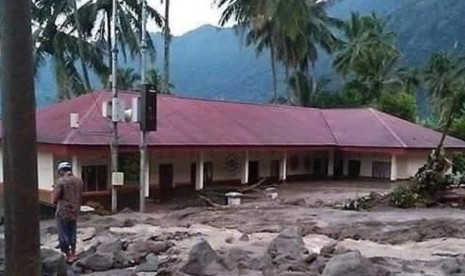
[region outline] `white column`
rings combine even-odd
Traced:
[[[334,174],[334,164],[335,154],[334,150],[330,150],[328,153],[328,166],[327,170],[328,174],[328,177],[332,177]]]
[[[150,155],[148,150],[146,158],[148,159],[146,160],[144,169],[145,177],[145,182],[144,186],[145,192],[145,197],[149,197],[150,195]]]
[[[392,181],[396,181],[397,179],[397,157],[396,155],[392,155],[391,158],[391,171],[390,180]]]
[[[72,158],[72,162],[71,160],[72,166],[72,171],[74,175],[78,177],[82,177],[81,172],[81,165],[79,161],[79,159],[77,155],[73,155]]]
[[[247,151],[246,150],[243,162],[242,172],[241,177],[241,183],[243,184],[247,184],[249,181],[249,152]]]
[[[280,180],[282,181],[286,181],[287,177],[287,151],[283,151],[282,157],[280,161]]]
[[[198,156],[197,169],[196,177],[197,177],[195,186],[196,190],[202,190],[204,187],[204,153],[205,152],[201,151]]]

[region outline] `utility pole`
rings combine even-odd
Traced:
[[[5,275],[24,275],[37,276],[41,275],[39,218],[39,207],[37,177],[36,119],[35,106],[33,48],[31,22],[31,0],[0,0],[0,32],[1,36],[0,45],[0,70],[2,101],[2,140],[3,162],[5,221]]]
[[[118,57],[117,38],[116,34],[117,16],[117,0],[112,0],[112,16],[111,27],[112,47],[111,53],[112,55],[112,70],[111,74],[112,96],[112,112],[113,136],[110,143],[111,157],[111,168],[112,174],[118,172],[118,131],[119,109],[118,97],[117,82],[117,65]],[[117,192],[116,188],[112,184],[111,191],[111,209],[114,214],[117,210]]]
[[[141,127],[140,136],[140,174],[139,181],[140,179],[139,196],[139,210],[141,213],[145,212],[145,194],[146,187],[147,178],[146,180],[148,166],[147,157],[147,138],[146,140],[147,133],[145,129]],[[146,59],[147,45],[146,26],[147,16],[146,12],[147,6],[147,0],[141,0],[142,9],[141,36],[140,46],[141,58],[141,77],[142,89],[145,89],[146,81]]]

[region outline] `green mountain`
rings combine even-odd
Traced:
[[[253,48],[244,46],[241,36],[236,34],[234,29],[220,29],[209,25],[205,25],[180,37],[175,37],[172,42],[172,58],[171,62],[172,74],[172,82],[175,87],[175,93],[188,96],[222,99],[229,99],[260,102],[268,101],[271,90],[271,73],[269,63],[269,55],[266,51],[258,57]],[[465,39],[461,31],[465,29],[465,21],[461,17],[465,12],[465,1],[454,0],[333,0],[328,12],[334,16],[344,19],[349,17],[352,12],[357,12],[365,14],[374,12],[386,20],[390,29],[397,34],[397,43],[403,54],[403,64],[418,66],[424,63],[432,52],[442,50],[459,52],[463,50]],[[56,86],[54,83],[53,70],[49,62],[39,72],[36,85],[39,105],[48,105],[55,97]],[[317,75],[331,74],[330,57],[322,53],[313,71]],[[158,34],[152,34],[158,51],[157,68],[163,64],[163,38]],[[138,68],[137,63],[133,61],[125,62],[120,58],[120,67],[131,67]],[[424,97],[421,93],[418,100],[424,108]],[[281,92],[286,87],[281,84]]]

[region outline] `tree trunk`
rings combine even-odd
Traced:
[[[169,22],[170,6],[170,0],[165,0],[165,20],[164,41],[164,90],[163,92],[170,94],[170,49],[171,35]]]
[[[271,66],[272,72],[273,90],[273,102],[276,103],[278,102],[277,82],[276,66],[275,61],[275,52],[273,39],[271,37],[270,46],[270,50]]]
[[[2,138],[4,189],[5,217],[5,275],[20,275],[37,276],[41,275],[40,248],[39,213],[37,174],[36,124],[35,109],[34,78],[33,45],[31,27],[31,0],[1,0],[0,5],[0,32],[2,36],[0,43],[0,66],[2,73],[1,91],[2,95]]]
[[[79,50],[81,69],[83,74],[85,85],[87,91],[91,91],[92,89],[88,72],[85,62],[85,54],[83,44],[84,38],[82,32],[82,30],[79,19],[77,5],[77,0],[71,0],[73,7],[74,11],[73,13],[76,25],[78,36],[78,52]]]
[[[454,118],[453,113],[453,111],[451,111],[449,115],[445,126],[443,130],[442,136],[437,148],[439,150],[443,148],[444,143],[449,131],[452,124]]]

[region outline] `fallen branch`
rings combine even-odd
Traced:
[[[261,186],[266,183],[266,178],[262,178],[260,181],[255,184],[254,184],[250,186],[245,187],[241,189],[238,190],[242,193],[246,193],[250,191],[255,190]]]
[[[208,206],[220,209],[228,209],[229,207],[229,206],[218,204],[212,201],[212,200],[201,194],[198,194],[198,197]]]

